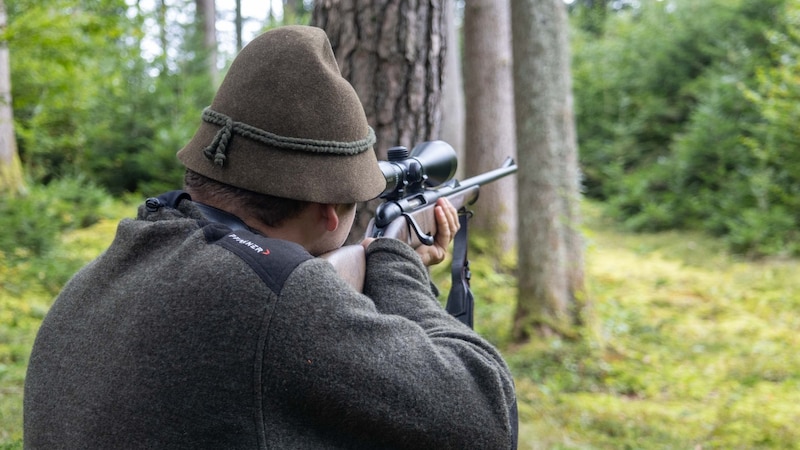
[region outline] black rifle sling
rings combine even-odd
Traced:
[[[467,256],[467,227],[468,221],[471,215],[470,212],[461,211],[459,215],[460,228],[454,239],[453,258],[451,268],[451,276],[452,284],[445,310],[457,319],[471,328],[473,327],[473,314],[474,302],[473,295],[470,289],[470,283],[471,273],[469,269],[469,262]]]

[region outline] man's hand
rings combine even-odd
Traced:
[[[434,211],[437,226],[437,230],[434,239],[434,244],[429,246],[425,245],[420,246],[415,250],[421,258],[424,265],[431,266],[439,263],[445,259],[450,242],[453,240],[460,227],[458,212],[446,198],[439,198],[435,206]]]
[[[425,266],[431,266],[439,263],[445,259],[449,245],[460,228],[460,224],[457,211],[446,198],[439,198],[434,207],[434,212],[437,228],[434,238],[434,245],[420,245],[416,250],[422,261]],[[366,238],[361,243],[365,251],[376,238]]]

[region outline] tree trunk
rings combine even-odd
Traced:
[[[242,0],[236,0],[235,5],[235,19],[234,19],[236,35],[236,49],[237,53],[241,51],[243,47],[243,28],[242,5]]]
[[[465,105],[461,58],[459,40],[461,35],[455,0],[445,0],[445,24],[447,40],[447,47],[442,92],[442,116],[440,134],[440,139],[448,143],[455,149],[458,156],[459,165],[456,175],[457,179],[462,179],[464,175],[465,141]]]
[[[465,3],[464,22],[465,71],[464,76],[466,115],[466,143],[465,176],[473,176],[499,167],[506,157],[516,157],[512,73],[510,10],[508,0],[471,0]],[[516,177],[508,177],[481,187],[480,201],[472,207],[476,212],[473,221],[474,228],[482,231],[490,237],[492,246],[499,255],[513,249],[516,244]]]
[[[203,46],[207,60],[209,75],[215,86],[218,81],[217,56],[216,17],[216,9],[214,0],[195,0],[197,17],[200,24],[198,28],[202,36],[202,40]],[[237,43],[241,46],[241,35],[240,24],[237,24]],[[237,18],[240,20],[240,12],[237,8]],[[238,0],[237,1],[237,7],[239,6]],[[238,47],[239,51],[242,48]]]
[[[516,124],[519,155],[519,277],[518,306],[515,314],[514,337],[520,342],[536,332],[547,334],[570,334],[573,326],[579,322],[579,300],[584,298],[583,275],[583,245],[579,230],[579,175],[572,95],[567,17],[563,0],[512,0],[512,20]]]
[[[157,4],[157,10],[156,12],[159,36],[159,41],[161,53],[158,58],[158,60],[161,66],[159,70],[165,74],[168,72],[168,67],[169,49],[168,47],[169,41],[167,29],[167,22],[168,6],[165,0],[159,0]]]
[[[17,145],[14,130],[10,70],[10,59],[9,50],[5,40],[0,40],[0,194],[14,195],[24,189],[24,184],[21,165],[18,155]],[[0,35],[4,35],[6,30],[7,18],[4,0],[0,0]]]
[[[330,40],[343,76],[353,85],[362,102],[370,125],[374,128],[377,138],[375,149],[379,159],[386,159],[387,149],[399,145],[411,148],[418,143],[438,137],[440,124],[440,106],[446,42],[443,6],[437,1],[384,0],[380,1],[356,0],[317,0],[311,23],[325,30]],[[374,215],[375,201],[360,207],[349,241],[354,242],[363,238],[369,219]]]

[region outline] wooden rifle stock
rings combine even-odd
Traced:
[[[343,246],[335,250],[322,255],[320,257],[327,259],[334,267],[339,275],[355,289],[359,292],[363,291],[364,280],[366,267],[365,250],[361,244]]]

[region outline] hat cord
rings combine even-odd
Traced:
[[[308,151],[310,152],[343,155],[357,155],[372,147],[377,140],[373,129],[369,126],[367,138],[349,142],[331,141],[289,137],[282,136],[271,133],[241,122],[234,121],[231,117],[208,108],[203,111],[202,118],[205,122],[222,127],[215,136],[210,146],[206,147],[203,152],[206,157],[216,165],[225,166],[227,147],[234,133],[260,143],[283,149]]]
[[[203,152],[207,159],[211,160],[218,166],[223,167],[227,158],[226,152],[227,146],[232,136],[234,124],[233,120],[230,117],[224,116],[223,120],[222,127],[216,134],[210,146],[206,147]],[[204,113],[204,121],[205,119],[205,111]]]

